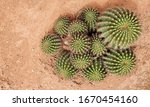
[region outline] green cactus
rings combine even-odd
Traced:
[[[89,66],[92,60],[90,54],[81,54],[83,55],[77,54],[72,54],[71,57],[71,59],[70,59],[73,66],[77,69],[84,69]]]
[[[62,36],[66,36],[68,33],[68,28],[70,23],[71,23],[70,19],[66,16],[62,16],[64,17],[59,17],[56,21],[54,25],[54,30],[58,35]]]
[[[88,31],[87,25],[82,21],[78,20],[74,20],[69,26],[68,32],[70,33],[68,34],[75,35],[73,34],[77,35],[75,34],[82,34],[80,33],[84,34],[82,33],[86,34]]]
[[[98,10],[94,8],[90,8],[92,7],[88,8],[84,8],[80,10],[78,18],[81,20],[82,20],[87,23],[89,32],[95,31],[96,29],[96,25],[98,18],[100,14]]]
[[[87,50],[88,52],[91,47],[90,37],[89,39],[87,35],[77,34],[75,35],[74,35],[71,41],[70,46],[71,49],[73,53],[78,54],[82,54],[87,52]]]
[[[102,56],[106,51],[107,50],[105,46],[102,41],[103,40],[98,37],[100,36],[94,35],[92,38],[92,42],[91,51],[93,55],[98,56]]]
[[[136,59],[134,58],[136,58],[132,50],[130,49],[126,49],[124,50],[111,50],[108,52],[106,54],[103,59],[104,59],[104,63],[106,67],[111,73],[115,73],[121,75],[125,75],[129,73],[134,67]]]
[[[52,34],[49,35],[44,37],[41,42],[41,47],[42,51],[46,53],[47,54],[52,54],[56,52],[60,49],[61,49],[62,46],[61,39],[58,35]]]
[[[94,62],[87,68],[83,70],[84,75],[88,80],[93,81],[98,81],[103,80],[106,76],[106,72],[102,63],[101,59],[99,58],[96,59],[92,61]]]
[[[98,32],[102,33],[101,36],[105,38],[104,42],[109,44],[107,45],[110,46],[116,49],[119,48],[126,48],[133,44],[138,38],[141,32],[141,27],[138,19],[136,15],[134,15],[134,13],[129,11],[129,10],[122,8],[112,8],[114,9],[110,9],[104,12],[103,15],[98,18]]]
[[[81,70],[84,76],[90,81],[99,81],[103,80],[106,76],[107,71],[115,74],[122,75],[126,75],[130,73],[134,69],[136,61],[136,57],[132,50],[128,48],[140,37],[141,31],[141,26],[139,21],[136,15],[132,12],[126,9],[120,7],[106,10],[101,16],[98,10],[90,7],[87,7],[80,10],[76,19],[72,21],[69,17],[65,16],[59,17],[56,21],[53,28],[55,34],[50,34],[44,37],[41,42],[41,49],[44,53],[52,55],[53,54],[55,55],[58,51],[60,54],[56,60],[55,69],[57,74],[61,77],[65,79],[70,79],[74,77],[78,70]],[[67,49],[69,50],[64,50],[63,48]],[[65,39],[64,37],[68,35]]]
[[[66,50],[63,50],[60,55],[56,61],[56,68],[57,74],[61,77],[62,77],[66,79],[70,79],[71,78],[76,74],[77,70],[71,65],[70,60],[70,52]]]

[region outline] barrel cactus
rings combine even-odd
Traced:
[[[49,35],[44,37],[41,42],[41,47],[42,51],[46,53],[47,54],[53,54],[59,50],[60,49],[61,49],[62,45],[61,41],[62,42],[60,37],[57,35],[53,34],[49,34]]]
[[[68,33],[68,27],[71,21],[70,21],[69,17],[63,16],[64,17],[59,17],[56,21],[54,25],[54,30],[58,35],[62,36],[66,36]]]
[[[74,21],[70,23],[68,31],[70,35],[79,34],[83,33],[82,34],[84,33],[85,35],[88,31],[87,25],[82,21],[78,20],[74,20]]]
[[[73,53],[80,54],[86,53],[88,50],[89,52],[89,50],[91,47],[90,37],[89,39],[87,35],[79,34],[75,34],[77,35],[74,35],[71,41],[70,46],[71,49]]]
[[[98,19],[98,25],[97,23],[98,28],[98,32],[102,33],[101,36],[105,38],[105,43],[108,43],[108,46],[115,48],[115,49],[120,48],[126,48],[133,44],[138,38],[140,34],[141,30],[141,27],[138,19],[136,15],[132,12],[127,9],[121,8],[118,7],[118,8],[109,9],[104,12]]]
[[[96,25],[98,18],[100,14],[98,10],[94,8],[90,7],[86,8],[84,8],[79,11],[79,16],[77,17],[81,20],[82,20],[87,23],[88,28],[89,32],[95,31],[96,29]]]
[[[96,56],[102,56],[106,51],[107,50],[105,45],[103,44],[102,40],[99,36],[95,35],[92,37],[92,41],[91,50],[92,54]]]
[[[96,59],[92,61],[94,62],[87,68],[83,70],[84,75],[88,80],[93,81],[98,81],[103,80],[106,76],[106,72],[102,63],[101,59],[99,58]]]
[[[70,59],[73,66],[77,69],[84,69],[89,66],[92,60],[90,54],[81,54],[83,55],[77,54],[72,54]]]
[[[65,50],[63,50],[60,55],[56,61],[56,70],[58,75],[66,79],[70,79],[71,78],[76,74],[77,70],[71,65],[70,60],[70,52]]]
[[[108,51],[104,57],[104,63],[106,67],[111,73],[115,73],[121,75],[125,75],[132,71],[135,65],[136,58],[132,50],[130,49],[125,49],[121,50],[110,50],[109,53]]]

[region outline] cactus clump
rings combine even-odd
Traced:
[[[100,40],[100,37],[96,35],[95,34],[92,38],[92,42],[91,51],[93,55],[98,56],[102,56],[106,51],[107,50],[105,45],[103,43],[101,38]]]
[[[96,23],[100,14],[98,10],[94,8],[89,7],[91,8],[87,7],[89,8],[84,8],[80,10],[78,18],[81,20],[82,20],[87,24],[89,32],[95,31],[96,29]]]
[[[77,70],[71,65],[70,60],[70,52],[65,50],[63,50],[60,55],[56,61],[56,70],[58,75],[66,79],[70,79],[71,78],[76,74]]]
[[[58,35],[52,34],[49,35],[44,37],[41,42],[41,48],[44,53],[48,54],[52,54],[58,51],[62,46],[61,39]]]
[[[98,18],[98,32],[102,33],[101,36],[105,38],[105,43],[108,43],[108,46],[110,46],[116,49],[119,48],[126,48],[133,44],[138,38],[141,31],[141,27],[138,19],[136,15],[134,15],[134,13],[129,11],[128,9],[120,8],[112,8],[114,9],[109,9],[103,13],[103,15]]]
[[[141,26],[139,21],[136,15],[132,12],[127,9],[121,8],[121,7],[109,9],[105,11],[101,16],[100,13],[97,9],[89,7],[85,7],[78,12],[77,16],[75,16],[73,20],[66,16],[60,16],[56,21],[54,25],[53,30],[55,34],[50,34],[42,39],[41,43],[41,47],[42,51],[48,54],[53,54],[59,51],[60,53],[56,60],[55,69],[59,76],[65,79],[70,79],[75,76],[76,73],[81,73],[90,81],[98,81],[103,80],[108,72],[120,75],[125,75],[131,72],[135,66],[136,60],[135,55],[130,47],[138,38],[141,32]]]
[[[104,63],[106,67],[111,73],[115,73],[121,75],[125,75],[129,73],[134,68],[135,62],[136,61],[135,56],[132,50],[130,49],[124,49],[126,50],[122,49],[124,50],[110,50],[109,53],[108,51],[104,57]]]
[[[78,34],[86,34],[88,31],[87,25],[82,21],[78,20],[74,20],[74,21],[70,23],[68,31],[70,35],[73,35],[71,36]]]
[[[73,66],[77,69],[84,69],[90,65],[92,60],[90,54],[81,54],[83,55],[77,54],[72,54],[70,59]]]
[[[75,35],[74,35],[71,41],[71,42],[70,46],[73,53],[78,54],[82,54],[87,52],[87,50],[88,52],[91,47],[91,44],[90,40],[91,42],[90,37],[89,39],[87,35],[77,34]]]
[[[65,16],[61,17],[59,17],[56,21],[54,25],[54,30],[58,35],[62,36],[66,36],[68,33],[68,29],[70,22],[71,22],[69,18]]]
[[[83,70],[84,75],[88,80],[93,81],[98,81],[103,80],[106,76],[106,72],[104,67],[100,58],[98,58],[92,61],[94,62],[87,68]]]

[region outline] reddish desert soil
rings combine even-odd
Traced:
[[[150,0],[0,0],[0,89],[61,89],[150,89]],[[137,63],[135,69],[129,75],[125,76],[118,76],[109,74],[105,80],[98,82],[90,82],[80,76],[80,75],[75,77],[71,80],[64,80],[58,77],[55,73],[54,66],[56,57],[49,56],[42,53],[40,47],[40,41],[48,32],[52,32],[52,28],[55,21],[60,15],[69,14],[74,14],[85,6],[90,6],[97,7],[101,13],[108,8],[118,6],[122,6],[127,8],[131,10],[136,13],[140,20],[142,25],[142,33],[140,37],[137,42],[133,45],[135,53],[137,57]]]

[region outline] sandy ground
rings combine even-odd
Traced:
[[[0,89],[150,89],[150,0],[0,0]],[[137,58],[137,64],[135,68],[132,73],[128,75],[123,77],[109,74],[105,80],[100,82],[90,82],[80,77],[75,77],[71,80],[64,80],[55,75],[54,67],[55,57],[47,56],[41,52],[39,45],[41,40],[47,32],[51,32],[51,30],[55,21],[60,15],[69,14],[74,14],[80,9],[85,6],[93,6],[98,8],[102,12],[106,9],[111,7],[118,6],[123,6],[135,12],[138,16],[141,21],[142,27],[142,34],[134,46],[134,50],[136,54]]]

